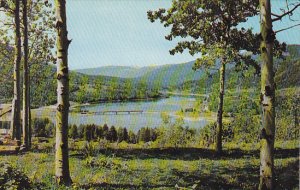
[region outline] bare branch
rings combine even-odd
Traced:
[[[276,18],[272,19],[272,23],[273,22],[280,20],[284,17],[293,13],[293,11],[297,9],[300,5],[300,3],[299,3],[296,5],[290,10],[280,15],[275,15],[277,14],[272,13],[273,16],[276,16]]]
[[[281,29],[277,31],[275,31],[276,34],[283,31],[290,29],[295,27],[300,26],[300,23],[283,29]]]
[[[276,17],[280,17],[280,15],[273,13],[271,13],[271,15]]]

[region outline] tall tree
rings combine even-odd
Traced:
[[[274,162],[273,157],[274,151],[275,123],[275,107],[274,103],[275,99],[275,85],[274,81],[273,60],[273,50],[275,35],[272,28],[271,11],[271,5],[270,0],[260,0],[260,11],[261,17],[260,21],[261,25],[261,56],[262,60],[261,69],[261,101],[263,108],[263,124],[261,146],[261,150],[260,185],[260,189],[273,189]]]
[[[29,148],[29,143],[31,140],[29,134],[30,129],[29,128],[29,114],[30,110],[29,99],[30,92],[29,91],[29,84],[30,86],[29,79],[28,59],[28,33],[27,14],[27,0],[22,0],[23,8],[23,51],[24,55],[23,62],[23,113],[22,111],[23,117],[22,123],[23,129],[23,144],[25,148]]]
[[[251,5],[243,0],[220,0],[214,1],[196,0],[174,0],[171,8],[166,11],[164,8],[154,12],[148,11],[148,18],[153,22],[158,19],[167,27],[171,26],[171,30],[170,34],[166,36],[166,40],[172,40],[177,37],[184,41],[179,42],[175,48],[169,51],[172,55],[176,53],[181,53],[187,48],[191,55],[201,54],[200,58],[196,59],[195,69],[202,68],[217,68],[220,74],[219,89],[219,102],[217,118],[217,134],[215,151],[219,155],[222,151],[222,124],[223,106],[225,90],[225,74],[226,64],[234,62],[236,63],[237,68],[247,69],[247,66],[252,65],[258,69],[259,67],[256,62],[251,59],[251,56],[240,54],[240,50],[248,50],[255,54],[258,52],[259,43],[257,43],[257,35],[254,35],[250,29],[248,30],[238,27],[238,23],[246,22],[247,18],[257,14],[258,2],[254,1]]]
[[[281,15],[275,14],[271,12],[271,0],[260,0],[260,22],[261,42],[260,47],[262,64],[261,62],[261,96],[262,114],[263,112],[262,121],[263,127],[261,131],[261,141],[260,164],[260,182],[259,189],[275,189],[274,180],[274,152],[275,130],[275,90],[276,88],[274,80],[275,72],[274,73],[273,63],[274,49],[276,34],[273,30],[273,22],[280,20],[287,15],[291,16],[294,10],[300,7],[300,3],[296,4],[293,8],[286,11]],[[276,16],[272,20],[272,15]]]
[[[14,11],[15,31],[15,48],[14,69],[14,74],[13,72],[14,80],[14,95],[12,103],[12,109],[11,130],[11,134],[12,138],[17,140],[19,144],[20,143],[21,137],[21,113],[20,100],[21,96],[20,81],[20,73],[21,53],[21,42],[20,21],[20,2],[19,0],[15,0],[14,3]]]
[[[54,54],[55,36],[55,30],[53,22],[55,21],[54,10],[54,6],[48,2],[33,0],[27,1],[28,31],[28,64],[30,72],[30,86],[32,90],[30,90],[30,98],[32,106],[42,106],[46,104],[56,103],[56,94],[55,90],[56,86],[55,74],[56,70],[51,63],[55,62]],[[11,1],[2,0],[0,4],[1,17],[0,28],[0,40],[4,50],[0,52],[6,58],[1,61],[1,66],[0,75],[3,75],[0,80],[1,96],[5,101],[12,99],[13,91],[13,75],[8,73],[13,73],[13,62],[14,48],[10,48],[14,46],[14,41],[13,37],[14,29],[14,5]],[[23,24],[21,24],[21,28],[23,28]],[[43,78],[43,80],[39,79]]]
[[[56,44],[57,50],[57,97],[56,127],[56,143],[55,166],[55,171],[56,179],[59,184],[69,185],[72,183],[69,170],[68,145],[68,124],[69,102],[69,92],[68,59],[68,48],[71,41],[68,40],[67,33],[68,35],[67,27],[66,4],[66,0],[55,0],[56,14],[56,20],[57,40]]]

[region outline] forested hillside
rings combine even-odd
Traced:
[[[156,98],[161,96],[160,91],[178,91],[204,94],[212,91],[213,86],[217,83],[218,75],[215,70],[193,70],[194,62],[187,62],[189,63],[140,68],[138,73],[133,74],[135,68],[125,67],[108,67],[100,72],[104,75],[96,75],[96,73],[103,68],[74,71],[70,72],[70,97],[71,101],[80,102],[97,102],[107,100],[120,100]],[[55,88],[56,84],[55,77],[55,67],[51,64],[32,64],[31,75],[31,84],[32,88],[31,92],[32,102],[35,107],[54,104],[56,103]],[[292,45],[288,47],[288,56],[283,60],[277,60],[276,65],[277,69],[276,76],[276,80],[278,84],[278,88],[296,87],[300,87],[300,80],[298,76],[299,70],[299,59],[300,55],[299,50],[299,45]],[[12,72],[13,68],[8,64],[6,59],[2,55],[2,60],[0,64],[2,76],[0,86],[2,90],[0,92],[2,102],[8,102],[10,101],[13,88],[12,83]],[[227,72],[228,76],[226,80],[229,81],[226,86],[230,89],[238,88],[238,84],[246,78],[234,71],[234,68],[230,68]],[[253,80],[254,72],[249,75],[247,80]],[[86,72],[94,75],[81,74]],[[135,76],[131,77],[122,78],[122,76]],[[111,76],[113,72],[115,77]]]

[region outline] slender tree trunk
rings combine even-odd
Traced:
[[[31,98],[30,94],[31,90],[30,91],[31,87],[30,89],[31,82],[30,73],[30,66],[28,63],[28,147],[30,150],[31,146],[32,131],[31,120]]]
[[[23,130],[23,145],[26,149],[29,148],[29,127],[28,123],[29,119],[29,90],[28,86],[31,84],[29,84],[28,63],[28,33],[27,14],[27,0],[22,0],[23,8],[23,23],[24,27],[23,32],[23,46],[24,56],[23,75],[23,118],[22,122]]]
[[[20,85],[20,72],[21,52],[21,43],[20,22],[20,4],[19,0],[14,0],[15,6],[14,14],[15,18],[15,48],[14,69],[14,75],[13,73],[14,79],[14,96],[12,104],[12,108],[11,129],[11,133],[12,139],[16,139],[18,143],[18,145],[20,145],[21,135],[21,124],[20,120],[21,116],[20,105],[21,92]]]
[[[292,134],[296,140],[297,139],[299,138],[298,134],[299,136],[299,123],[298,108],[299,107],[298,104],[300,104],[296,102],[298,102],[297,99],[294,103],[294,107],[293,105],[294,111],[294,120],[295,134]],[[296,98],[298,98],[297,96]]]
[[[29,93],[28,104],[28,148],[31,149],[31,144],[32,146],[31,142],[32,134],[31,119],[31,108],[30,93],[30,72],[28,69],[29,80],[28,89]]]
[[[225,60],[223,57],[220,70],[220,76],[219,99],[219,104],[217,116],[217,120],[216,141],[216,145],[215,150],[217,155],[221,155],[222,153],[222,128],[223,122],[222,124],[223,108],[224,95],[225,75],[225,70],[226,66],[225,64]]]
[[[261,133],[261,141],[260,164],[260,182],[259,189],[274,189],[274,160],[273,156],[274,154],[275,120],[275,85],[274,81],[273,60],[273,47],[274,43],[275,35],[272,28],[271,11],[271,5],[270,0],[260,0],[260,8],[261,36],[262,37],[261,44],[261,57],[262,61],[261,70],[261,100],[263,116],[262,117],[262,123],[263,127]]]
[[[57,79],[58,83],[57,94],[57,104],[58,102],[56,117],[56,143],[55,166],[55,173],[58,184],[70,185],[72,183],[71,181],[69,169],[68,148],[68,124],[69,102],[69,92],[68,59],[68,47],[70,43],[67,37],[66,7],[66,0],[55,0],[56,13],[57,45]]]

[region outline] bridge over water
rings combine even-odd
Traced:
[[[100,115],[111,114],[115,114],[117,115],[119,113],[124,113],[122,114],[126,113],[124,114],[138,113],[142,114],[143,112],[143,110],[109,110],[111,111],[107,111],[93,112],[81,112],[81,114],[91,114]]]

